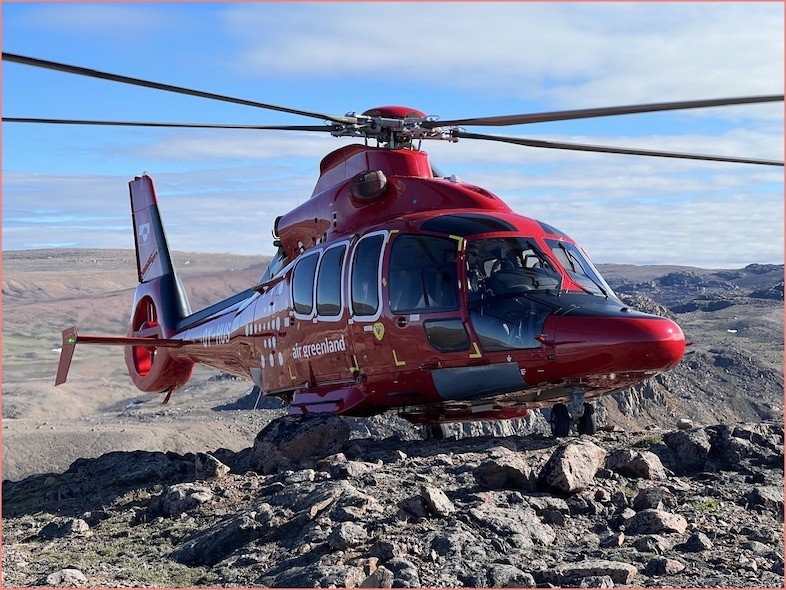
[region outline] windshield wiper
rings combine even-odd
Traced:
[[[562,242],[558,242],[559,247],[563,250],[574,274],[578,275],[581,274],[590,280],[599,290],[606,299],[609,299],[609,295],[601,285],[589,274],[586,271],[580,260],[576,259],[574,254],[565,247]],[[592,291],[583,286],[580,282],[574,281],[580,288],[591,295],[596,295]],[[576,268],[574,261],[578,263],[583,272],[579,273]]]

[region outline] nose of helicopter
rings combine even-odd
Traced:
[[[666,318],[640,315],[633,317],[603,317],[561,316],[555,327],[555,349],[557,362],[561,365],[576,365],[571,367],[580,373],[615,372],[661,372],[671,369],[679,363],[685,352],[685,339],[681,328],[674,322]]]

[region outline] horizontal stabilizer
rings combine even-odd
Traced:
[[[62,331],[62,347],[55,384],[56,386],[65,382],[71,363],[76,343],[128,346],[138,346],[151,348],[164,347],[178,348],[193,342],[189,340],[168,339],[145,337],[111,336],[79,335],[75,326]]]

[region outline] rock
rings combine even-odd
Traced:
[[[783,488],[774,486],[761,486],[755,488],[744,497],[751,506],[752,506],[775,512],[782,516],[784,512],[784,507]]]
[[[356,587],[366,579],[367,575],[361,567],[342,565],[329,566],[310,564],[306,566],[291,568],[274,578],[264,577],[261,580],[262,585],[269,587],[298,588],[351,588]]]
[[[585,489],[594,478],[596,472],[602,465],[606,454],[605,450],[586,440],[564,443],[556,449],[541,471],[540,478],[548,486],[569,493],[574,493]]]
[[[713,548],[713,544],[707,536],[701,532],[696,532],[689,537],[686,542],[676,546],[677,549],[683,552],[699,552],[711,549]]]
[[[658,456],[649,451],[640,451],[629,449],[620,449],[608,456],[605,462],[607,468],[626,476],[651,480],[658,480],[666,478],[666,472]]]
[[[555,538],[555,533],[551,527],[540,522],[533,510],[528,508],[522,509],[515,509],[490,506],[470,509],[469,513],[479,526],[494,533],[515,546],[523,548],[531,548],[536,545],[546,546],[552,544]]]
[[[535,490],[537,486],[537,476],[523,458],[517,454],[509,453],[494,458],[488,459],[479,465],[472,473],[480,486],[487,489],[494,489],[513,488],[531,491]]]
[[[677,504],[675,496],[671,491],[664,487],[657,487],[653,488],[641,489],[634,499],[633,504],[633,509],[639,511],[649,509],[661,510],[665,508],[674,508]]]
[[[82,514],[81,519],[87,523],[90,528],[94,527],[104,520],[111,518],[110,513],[105,510],[92,510]]]
[[[417,588],[421,587],[420,577],[416,566],[411,562],[402,558],[397,557],[388,561],[385,565],[393,574],[394,578],[392,587]]]
[[[616,584],[629,584],[638,571],[636,567],[630,564],[622,562],[605,560],[586,560],[575,563],[561,563],[543,574],[546,582],[560,586],[578,586],[582,579],[607,576]]]
[[[614,588],[614,582],[610,576],[590,576],[581,579],[579,583],[579,588]]]
[[[624,533],[620,532],[612,532],[605,533],[600,539],[600,547],[609,548],[616,547],[620,547],[624,544],[625,538]]]
[[[412,517],[416,519],[426,518],[429,514],[422,496],[412,496],[401,501],[397,504],[400,510],[399,518],[406,519]]]
[[[349,522],[342,522],[332,532],[328,538],[327,542],[330,547],[335,550],[344,550],[361,545],[369,539],[368,534],[362,526]]]
[[[525,572],[518,568],[512,565],[495,563],[490,565],[487,572],[488,586],[494,588],[528,588],[535,587],[536,583],[532,574]]]
[[[46,585],[56,587],[84,587],[88,585],[88,580],[84,573],[77,569],[67,568],[68,569],[63,569],[51,574],[46,577]]]
[[[314,481],[316,477],[316,473],[314,469],[303,469],[295,472],[288,471],[283,473],[284,479],[283,483],[286,485],[300,484]]]
[[[177,516],[202,504],[212,501],[214,496],[210,488],[204,485],[190,483],[174,484],[166,488],[157,502],[152,505],[152,509],[154,513],[162,513],[171,517]]]
[[[401,547],[396,543],[382,539],[378,539],[371,548],[371,554],[384,561],[388,561],[396,557],[401,557],[404,553]]]
[[[372,463],[361,461],[349,460],[345,466],[345,471],[346,477],[353,478],[357,478],[377,470],[381,467],[381,462],[377,463]]]
[[[38,534],[38,538],[42,540],[50,540],[60,538],[74,537],[83,535],[90,530],[89,526],[83,519],[69,518],[57,518],[44,526]]]
[[[653,509],[646,509],[639,512],[626,522],[626,532],[633,534],[676,533],[684,533],[687,527],[687,521],[680,515]]]
[[[704,429],[694,429],[666,433],[663,438],[665,444],[674,454],[675,459],[674,472],[681,474],[695,473],[703,470],[707,461],[711,447],[710,439]]]
[[[548,495],[531,495],[526,497],[526,503],[539,514],[542,514],[551,510],[555,510],[567,515],[570,511],[568,504],[564,499]]]
[[[273,473],[283,465],[301,464],[304,460],[317,460],[340,451],[343,444],[349,439],[350,427],[338,416],[326,413],[301,415],[287,415],[271,421],[263,430],[259,432],[249,455],[249,466],[252,470],[265,474]]]
[[[215,457],[209,453],[197,453],[195,461],[195,476],[197,480],[222,478],[230,472],[230,468]]]
[[[651,576],[669,575],[678,573],[685,569],[685,565],[676,560],[663,557],[657,557],[648,561],[645,567],[645,574]]]
[[[204,565],[211,566],[217,564],[239,548],[261,537],[271,528],[269,523],[257,521],[258,513],[253,512],[249,514],[241,514],[218,523],[201,532],[195,537],[176,548],[171,555],[174,560],[185,565]],[[261,520],[266,520],[273,512],[261,516]]]
[[[379,566],[358,586],[361,588],[389,588],[393,587],[394,581],[394,574],[390,570],[383,566]]]
[[[694,424],[692,420],[684,418],[677,419],[676,425],[679,430],[688,430],[693,428]]]
[[[669,541],[665,538],[659,535],[645,535],[640,537],[634,542],[634,546],[637,551],[644,553],[655,553],[661,555],[672,549],[673,543]]]
[[[421,496],[428,511],[433,515],[439,517],[446,517],[454,513],[456,509],[453,503],[445,494],[441,489],[430,486],[424,485],[421,488]]]
[[[479,538],[477,529],[462,522],[456,522],[455,524],[442,528],[432,540],[430,545],[433,552],[438,556],[445,557],[448,562],[473,561],[479,563],[489,562],[489,556]]]

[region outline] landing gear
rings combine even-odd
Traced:
[[[447,425],[442,423],[436,424],[427,424],[422,426],[422,435],[425,440],[443,440],[449,437],[450,433]]]
[[[583,413],[578,422],[578,432],[581,434],[593,435],[597,433],[598,427],[597,416],[594,405],[587,403],[583,403]]]
[[[554,405],[551,410],[550,424],[553,437],[560,438],[570,435],[572,425],[575,425],[575,430],[580,434],[593,435],[598,432],[598,423],[597,416],[594,405],[584,401],[583,393],[576,393],[571,400],[570,404],[560,403]]]
[[[553,406],[551,410],[550,426],[551,426],[552,435],[557,438],[567,437],[569,435],[571,426],[571,418],[567,406],[563,403],[558,403]]]

